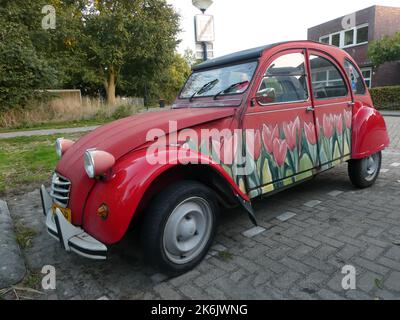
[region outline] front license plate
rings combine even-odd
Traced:
[[[71,209],[67,208],[63,208],[56,205],[53,205],[52,207],[52,211],[54,215],[56,211],[56,209],[59,209],[63,215],[67,220],[67,221],[71,223]]]

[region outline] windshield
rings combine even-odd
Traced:
[[[193,96],[198,97],[213,96],[219,93],[221,95],[243,93],[249,85],[257,66],[257,61],[246,63],[214,69],[196,72],[191,75],[181,93],[180,98],[190,98]],[[230,90],[224,91],[233,85],[238,83],[242,85],[234,86]],[[210,83],[213,85],[206,85]]]

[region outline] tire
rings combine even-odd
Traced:
[[[141,230],[141,240],[143,253],[146,261],[166,274],[176,276],[192,269],[203,260],[209,249],[215,237],[219,207],[213,191],[201,183],[194,181],[180,181],[170,186],[160,194],[154,198],[144,218]]]
[[[359,188],[366,188],[372,186],[375,182],[379,175],[380,169],[381,169],[382,153],[378,152],[367,158],[360,159],[354,160],[350,160],[348,164],[348,173],[351,181],[353,185]]]

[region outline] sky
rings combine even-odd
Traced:
[[[215,0],[206,13],[214,15],[215,25],[215,32],[214,53],[215,57],[234,52],[276,42],[292,40],[302,40],[307,39],[307,29],[311,27],[374,5],[393,6],[400,7],[400,0],[337,0],[333,1],[315,0],[305,0],[301,1],[291,0]],[[195,49],[194,31],[194,15],[202,13],[192,5],[192,0],[166,0],[175,7],[182,17],[181,22],[182,33],[180,35],[181,43],[178,50],[182,54],[186,48]]]

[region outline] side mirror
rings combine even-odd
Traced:
[[[274,88],[267,88],[263,89],[258,92],[257,91],[256,98],[257,102],[261,104],[265,104],[274,103],[276,100],[276,93]]]

